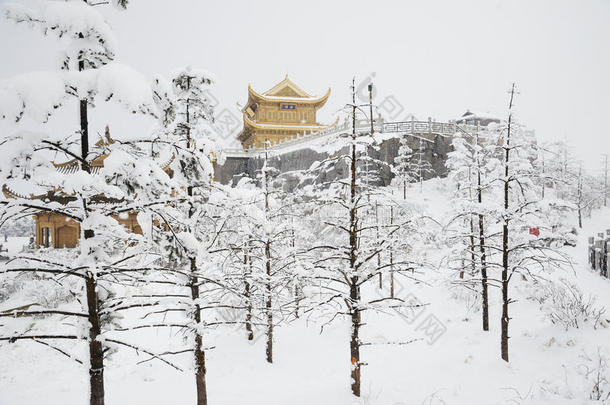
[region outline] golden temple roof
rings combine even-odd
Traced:
[[[253,101],[258,102],[262,101],[267,102],[296,102],[302,104],[314,104],[318,108],[322,107],[325,103],[330,95],[331,90],[330,87],[323,96],[315,97],[308,94],[288,78],[288,74],[287,76],[280,82],[262,94],[259,93],[252,89],[251,85],[248,83],[248,90],[249,98]]]

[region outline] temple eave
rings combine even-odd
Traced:
[[[268,96],[261,94],[257,93],[249,84],[248,86],[249,100],[248,105],[258,102],[264,102],[273,103],[282,102],[304,104],[310,105],[314,105],[318,108],[322,107],[326,102],[330,95],[331,89],[329,88],[325,94],[319,97],[298,97],[276,96]]]

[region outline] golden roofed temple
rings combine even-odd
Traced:
[[[248,100],[246,106],[242,109],[243,115],[244,127],[238,138],[245,149],[253,147],[262,147],[266,141],[276,144],[295,138],[299,135],[320,131],[336,125],[322,125],[316,121],[316,113],[326,102],[331,92],[330,87],[324,96],[315,97],[308,94],[291,81],[286,74],[286,78],[261,95],[248,86]]]

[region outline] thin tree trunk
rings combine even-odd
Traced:
[[[207,393],[206,374],[205,355],[202,336],[200,331],[196,331],[195,340],[195,375],[197,394],[197,405],[207,405]],[[195,323],[199,326],[201,322],[201,309],[197,301],[200,295],[198,282],[198,278],[196,275],[197,268],[195,258],[190,258],[192,275],[190,285],[192,299],[195,303],[194,308],[194,317]]]
[[[300,299],[300,292],[299,285],[295,285],[294,287],[295,303],[295,318],[297,319],[299,318],[299,314],[300,306],[299,307]]]
[[[479,214],[479,233],[480,253],[481,271],[482,293],[482,315],[483,331],[489,331],[489,314],[488,291],[488,280],[486,258],[485,242],[484,229],[484,219],[482,214]]]
[[[353,274],[350,279],[350,298],[349,311],[351,319],[350,355],[351,359],[351,385],[352,393],[359,398],[361,391],[361,373],[359,329],[361,325],[361,315],[359,306],[360,302],[360,288],[358,284],[359,277],[356,274],[356,268],[358,241],[358,222],[356,202],[356,116],[355,93],[355,86],[353,82],[352,89],[352,123],[353,125],[350,169],[351,173],[350,192],[350,226],[349,230],[350,254],[350,269]]]
[[[90,366],[89,370],[90,378],[90,405],[104,405],[105,400],[104,379],[104,358],[102,342],[99,339],[101,332],[101,322],[99,314],[99,299],[97,293],[97,283],[93,274],[86,277],[86,288],[88,309],[89,331],[89,344]]]
[[[195,334],[195,346],[194,350],[195,362],[195,374],[197,397],[197,405],[207,405],[207,392],[205,356],[202,333],[199,329],[201,325],[201,308],[198,302],[200,298],[199,282],[197,274],[197,268],[196,257],[189,257],[191,274],[190,281],[191,298],[194,304],[194,320],[197,326]],[[191,149],[190,124],[190,107],[188,99],[186,105],[186,127],[187,149]],[[187,193],[189,197],[189,205],[188,218],[192,219],[194,215],[195,211],[192,200],[193,194],[193,186],[187,186]],[[190,89],[191,78],[187,77],[187,88]]]
[[[378,203],[376,200],[375,207],[375,211],[376,231],[376,235],[377,243],[379,243],[379,226],[378,207]],[[378,276],[379,277],[378,284],[378,288],[381,289],[383,288],[383,278],[382,273],[380,270]],[[381,268],[381,253],[377,253],[377,264],[378,268]]]
[[[266,359],[268,363],[273,363],[273,318],[272,307],[271,264],[271,240],[267,238],[265,242],[265,263],[267,280],[266,281],[266,300],[267,328],[266,337],[267,335],[266,350]],[[265,166],[264,175],[265,197],[265,215],[268,219],[269,207],[269,180],[266,165],[268,161],[267,151],[265,154]]]
[[[207,405],[207,390],[206,375],[205,354],[203,346],[203,340],[201,332],[197,327],[195,334],[195,346],[194,350],[195,362],[195,375],[197,395],[197,405]],[[196,325],[200,327],[201,321],[201,308],[198,302],[200,297],[199,282],[197,272],[198,271],[195,257],[189,258],[191,274],[190,281],[191,298],[194,304],[194,320]],[[193,187],[189,186],[187,190],[189,197],[193,197]],[[192,218],[195,208],[191,206],[189,210],[189,218]]]
[[[300,295],[300,291],[298,279],[297,280],[294,287],[295,307],[295,318],[298,319],[299,317],[299,311],[300,307],[299,306],[301,298]],[[295,240],[294,223],[292,224],[291,235],[291,245],[293,252],[293,259],[296,263],[295,250]]]
[[[470,231],[469,238],[470,246],[471,264],[471,268],[472,276],[476,275],[476,261],[475,246],[474,239],[475,241],[474,230],[474,222],[472,212],[469,216],[469,221]],[[469,195],[469,200],[471,201],[473,200],[472,193],[472,175],[470,166],[468,171],[469,181],[468,191]]]
[[[81,165],[83,171],[90,172],[89,164],[87,159],[89,152],[88,129],[88,103],[86,99],[81,99],[79,102],[80,124],[81,140],[81,156],[82,160]],[[85,68],[84,61],[78,61],[78,71],[82,71],[86,69]],[[79,34],[79,38],[84,38],[83,34]]]
[[[266,288],[266,296],[267,329],[266,336],[267,334],[266,351],[266,359],[268,363],[273,363],[273,325],[272,300],[272,296],[271,279],[270,281],[271,275],[270,250],[271,243],[268,239],[265,244],[266,270],[267,279]]]
[[[478,216],[479,238],[480,261],[481,265],[482,300],[482,315],[483,331],[489,331],[489,315],[488,292],[488,282],[486,258],[484,223],[484,218],[483,214],[479,212]],[[481,171],[479,156],[477,151],[477,198],[480,210],[482,206],[482,194]],[[476,140],[478,146],[478,132]]]
[[[101,320],[99,314],[99,298],[97,292],[97,280],[93,274],[89,274],[85,279],[87,300],[89,328],[89,346],[90,366],[89,370],[90,380],[90,405],[104,405],[105,401],[104,372],[104,352],[102,343],[99,339],[101,332]],[[79,103],[80,131],[81,137],[81,166],[83,171],[90,172],[90,167],[88,161],[89,148],[88,131],[88,103],[86,99],[81,99]],[[94,230],[90,229],[83,229],[83,236],[85,240],[94,237]],[[85,70],[84,61],[78,61],[78,70],[81,71]],[[87,201],[83,199],[83,209],[87,214]],[[83,38],[83,34],[79,34],[79,38]]]
[[[510,141],[512,117],[512,112],[509,113],[505,153],[504,205],[504,214],[505,216],[503,226],[502,263],[503,263],[501,280],[502,290],[502,306],[501,329],[501,358],[507,362],[509,361],[508,342],[509,337],[508,332],[510,318],[508,309],[509,301],[508,287],[509,283],[509,220],[508,216],[509,200],[509,185],[510,181],[509,176],[509,159]],[[511,96],[509,106],[509,112],[512,108],[512,104],[514,93],[514,83],[511,92]]]
[[[469,216],[470,228],[470,233],[469,238],[470,246],[471,266],[471,270],[473,277],[476,273],[476,260],[475,245],[474,226],[474,222],[472,214]]]
[[[351,336],[350,343],[351,365],[351,378],[352,382],[351,386],[352,392],[355,396],[359,397],[361,393],[361,375],[360,348],[359,329],[361,325],[361,311],[357,306],[360,300],[360,289],[358,285],[358,277],[354,276],[351,280],[350,297],[352,304],[350,309],[351,321]]]
[[[394,299],[394,282],[393,261],[393,249],[391,244],[389,248],[390,271],[390,297]],[[393,218],[394,220],[393,206],[391,206],[390,209],[390,225],[393,225]]]
[[[245,326],[248,340],[253,340],[254,338],[252,326],[252,314],[251,291],[250,279],[251,275],[251,260],[249,257],[247,248],[244,248],[244,266],[247,270],[244,279],[244,284],[245,290],[244,294],[247,302],[247,306],[246,319]]]

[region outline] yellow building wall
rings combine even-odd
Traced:
[[[80,238],[80,224],[74,220],[63,215],[54,213],[41,213],[34,216],[36,228],[36,243],[37,247],[72,248],[76,247]],[[142,230],[137,221],[137,212],[132,212],[125,218],[121,218],[117,216],[113,216],[120,224],[124,226],[131,232],[138,234],[142,234]]]
[[[299,124],[316,125],[316,111],[314,107],[310,105],[304,105],[297,102],[293,103],[276,103],[259,105],[254,116],[256,122],[264,124],[292,124],[290,125]],[[281,110],[280,104],[296,104],[296,110]]]

